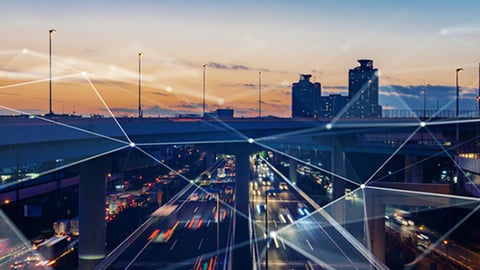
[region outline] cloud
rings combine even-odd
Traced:
[[[279,108],[281,108],[285,110],[290,110],[291,108],[290,104],[268,104],[272,107]]]
[[[478,27],[446,27],[448,28],[444,28],[440,29],[440,34],[444,36],[449,35],[459,35],[472,34],[476,34],[480,33],[480,28]]]
[[[249,70],[252,69],[248,67],[243,65],[239,65],[233,64],[235,65],[231,65],[231,69],[236,70]]]
[[[238,108],[240,109],[235,109],[235,115],[254,115],[258,114],[258,108]]]
[[[185,109],[194,109],[199,108],[203,106],[203,103],[198,103],[186,102],[182,102],[179,104],[171,106],[174,108]]]
[[[149,106],[144,108],[143,113],[144,116],[161,117],[174,117],[180,114],[189,113],[197,113],[198,110],[195,104],[182,103],[181,105],[175,105],[173,109],[169,107],[161,107],[158,105]],[[138,110],[136,109],[120,107],[115,107],[111,109],[115,116],[119,117],[128,116],[137,116]],[[104,112],[104,108],[98,110],[103,110]]]
[[[254,70],[264,72],[270,72],[270,70],[265,68],[256,68],[238,64],[228,64],[210,61],[207,65],[209,69],[210,68],[216,69],[231,70],[239,70],[243,71]]]
[[[379,103],[384,106],[394,109],[406,109],[423,110],[425,104],[428,110],[434,110],[444,108],[448,110],[455,110],[456,90],[456,86],[440,85],[431,85],[429,84],[424,87],[424,85],[409,85],[405,86],[397,85],[386,85],[380,87],[379,98]],[[459,98],[460,110],[475,110],[475,90],[467,88],[462,88]],[[424,89],[426,89],[426,97],[425,94]],[[407,106],[411,108],[406,108]]]
[[[347,95],[348,93],[348,87],[346,86],[337,86],[333,85],[335,86],[322,86],[322,95],[339,94]]]
[[[166,93],[159,92],[149,91],[150,94],[161,96],[168,96],[168,94]]]
[[[257,89],[258,87],[258,85],[256,84],[243,84],[244,89],[245,88],[252,89]]]
[[[153,105],[155,106],[151,106],[144,110],[144,114],[146,115],[159,116],[163,117],[170,116],[176,116],[179,114],[184,113],[173,109],[167,108],[163,108],[157,105]]]

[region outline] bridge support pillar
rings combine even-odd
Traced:
[[[422,183],[423,181],[423,165],[422,163],[416,164],[418,161],[418,157],[413,155],[405,155],[405,182],[410,183]]]
[[[385,219],[385,204],[382,203],[380,195],[375,195],[376,191],[367,188],[365,191],[365,197],[367,221],[365,225],[366,229],[365,237],[366,237],[367,246],[370,250],[380,261],[385,262]]]
[[[105,209],[106,187],[106,175],[109,169],[110,161],[110,157],[101,157],[86,162],[79,165],[80,178],[79,191],[79,231],[80,235],[79,248],[79,269],[84,270],[88,270],[92,269],[105,257],[106,251],[106,232]]]
[[[208,151],[206,153],[206,163],[207,167],[209,167],[215,163],[216,159],[216,152],[212,152]]]
[[[346,155],[343,143],[341,142],[341,138],[332,138],[331,164],[331,170],[332,174],[331,177],[332,181],[333,189],[332,199],[334,200],[339,198],[345,195],[345,181],[338,176],[346,177]],[[335,219],[338,223],[343,225],[345,221],[345,203],[342,199],[332,205],[332,214]]]
[[[235,199],[236,203],[235,222],[235,235],[233,257],[233,265],[232,269],[235,270],[252,269],[252,265],[250,248],[249,235],[250,231],[248,210],[249,202],[249,185],[250,175],[249,152],[240,145],[234,153],[236,157],[236,178]]]
[[[297,164],[298,164],[297,160],[290,158],[289,161],[289,180],[295,185],[297,185]]]

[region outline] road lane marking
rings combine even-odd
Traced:
[[[313,252],[313,250],[314,250],[312,245],[311,244],[308,239],[305,239],[307,243]]]
[[[278,241],[276,237],[273,237],[274,242],[275,246],[277,249],[280,248],[279,242]]]
[[[197,249],[200,250],[204,240],[203,237],[200,241],[200,242]]]
[[[196,213],[198,211],[199,207],[198,206],[194,209],[194,213]]]
[[[174,250],[173,249],[175,246],[178,240],[179,239],[175,239],[175,240],[171,247],[170,246],[170,250]]]

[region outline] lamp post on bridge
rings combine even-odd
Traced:
[[[261,119],[262,115],[261,117],[261,73],[259,70],[258,74],[259,86],[259,102],[258,100],[259,105],[257,106],[259,106],[258,111],[259,115],[259,119]]]
[[[479,78],[478,87],[478,94],[476,98],[477,115],[479,118],[480,116],[480,62],[478,65],[478,80]]]
[[[426,84],[425,82],[423,87],[424,97],[424,119],[428,118],[427,117],[427,93]]]
[[[203,112],[202,117],[205,117],[205,111],[206,105],[205,101],[206,87],[206,69],[208,66],[209,65],[205,64],[203,66]]]
[[[138,118],[142,118],[143,116],[143,112],[141,106],[141,59],[144,53],[142,52],[138,52]]]
[[[53,35],[56,31],[56,29],[50,29],[49,32],[49,75],[49,115],[53,115],[52,104],[52,37]]]
[[[220,268],[218,267],[219,255],[219,251],[220,247],[219,243],[220,233],[220,205],[219,198],[220,192],[216,193],[216,211],[217,209],[216,217],[217,221],[216,228],[216,250],[216,260],[217,268]]]
[[[456,141],[458,144],[459,136],[459,122],[458,124],[459,118],[459,90],[460,92],[459,85],[458,74],[464,70],[463,68],[457,68],[456,71],[456,111],[455,115],[456,121]]]

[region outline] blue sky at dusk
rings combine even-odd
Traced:
[[[44,81],[20,86],[12,86],[22,83],[48,79],[48,30],[54,27],[57,31],[53,37],[53,75],[58,79],[54,81],[54,104],[58,112],[76,112],[84,115],[103,107],[82,76],[74,75],[86,70],[96,89],[110,107],[119,113],[127,115],[136,111],[137,55],[140,50],[145,53],[142,59],[142,83],[144,90],[144,111],[153,115],[172,114],[179,112],[200,112],[203,64],[210,64],[207,73],[207,102],[209,111],[221,107],[232,107],[240,117],[256,115],[258,71],[262,71],[262,91],[264,115],[290,116],[291,83],[297,81],[300,73],[311,73],[316,81],[321,82],[323,94],[343,92],[348,83],[348,69],[357,66],[357,59],[365,58],[374,60],[374,66],[380,70],[381,104],[396,109],[423,108],[422,84],[427,83],[428,107],[432,109],[451,100],[455,93],[455,68],[464,67],[459,79],[462,91],[462,109],[475,109],[474,99],[478,91],[478,64],[480,60],[480,3],[473,1],[353,1],[3,1],[2,5],[0,30],[3,36],[0,51],[1,66],[0,73],[0,101],[4,106],[35,112],[46,111],[48,83]]]

